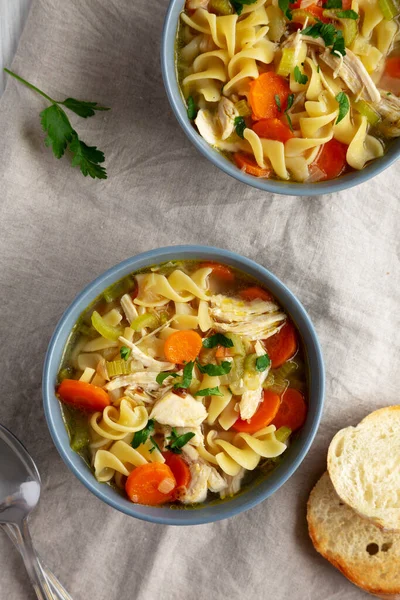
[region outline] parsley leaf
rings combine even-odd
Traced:
[[[150,439],[153,444],[153,447],[148,451],[151,453],[156,449],[160,451],[161,451],[160,448],[155,440],[153,436],[150,436]]]
[[[242,12],[244,4],[245,5],[249,5],[253,4],[258,0],[229,0],[237,14],[240,15]]]
[[[72,166],[79,166],[82,173],[85,177],[88,175],[94,179],[96,178],[101,179],[107,179],[106,169],[99,164],[105,161],[104,153],[99,150],[94,146],[88,146],[78,138],[77,134],[74,131],[74,135],[69,145],[69,150],[73,153]]]
[[[192,96],[189,96],[187,100],[187,113],[189,120],[194,120],[196,117],[198,112],[193,98]]]
[[[166,447],[167,449],[176,454],[181,454],[182,452],[181,448],[195,436],[195,432],[189,432],[185,434],[178,435],[175,428],[172,428],[171,435],[166,438],[171,441]]]
[[[82,101],[72,98],[61,101],[55,100],[38,88],[8,69],[4,69],[5,72],[45,98],[51,105],[40,113],[42,127],[46,134],[45,145],[51,147],[56,158],[60,159],[68,148],[73,154],[72,166],[80,166],[81,171],[84,176],[89,175],[94,178],[107,179],[106,170],[100,165],[104,160],[104,154],[95,147],[90,147],[80,140],[61,105],[71,110],[78,115],[84,118],[95,115],[95,111],[106,111],[111,109],[99,105],[95,102]]]
[[[345,43],[342,31],[338,30],[336,36],[331,52],[332,53],[339,53],[343,56],[347,55],[346,54]]]
[[[359,17],[358,13],[353,10],[345,10],[341,11],[338,11],[335,15],[339,18],[346,18],[350,19],[357,20]]]
[[[282,108],[281,107],[281,103],[280,98],[278,94],[275,94],[274,98],[275,100],[275,102],[279,112],[281,112]]]
[[[223,396],[222,392],[219,389],[219,387],[213,387],[211,388],[206,388],[199,390],[195,393],[194,392],[194,396],[200,396],[202,397],[214,395],[212,396]]]
[[[292,15],[291,11],[289,7],[290,3],[290,0],[278,0],[278,3],[279,7],[287,18],[288,20],[292,20]]]
[[[296,65],[294,69],[294,77],[296,82],[303,85],[307,83],[308,79],[308,76],[305,74],[301,73],[301,72],[298,66]]]
[[[220,333],[217,333],[203,340],[203,347],[208,348],[213,348],[219,345],[228,348],[233,347],[234,344],[233,344],[232,340]]]
[[[342,0],[327,0],[327,1],[323,6],[324,8],[329,9],[334,9],[338,8],[341,9],[342,7]]]
[[[194,362],[192,361],[187,363],[184,367],[183,371],[183,375],[181,379],[174,386],[175,389],[186,389],[190,386],[192,381],[193,371]]]
[[[292,133],[294,131],[292,123],[291,118],[288,112],[292,106],[294,101],[294,94],[290,94],[288,97],[287,102],[287,106],[285,111],[285,115],[287,119],[289,127]]]
[[[132,350],[125,346],[122,346],[120,349],[120,355],[123,360],[127,360],[128,359],[131,352],[131,351]]]
[[[214,376],[227,375],[231,370],[233,364],[229,361],[222,361],[221,365],[216,365],[212,364],[202,365],[197,361],[197,366],[201,373],[211,375],[209,376]]]
[[[80,101],[74,98],[68,98],[59,104],[63,105],[78,115],[84,118],[87,118],[95,115],[95,111],[107,111],[111,108],[100,106],[95,102]]]
[[[257,357],[255,367],[257,372],[262,372],[266,370],[270,365],[271,361],[268,354],[266,354],[261,356]]]
[[[243,117],[239,116],[234,118],[234,123],[235,131],[240,138],[244,139],[244,130],[247,126],[245,121]]]
[[[347,114],[350,108],[350,105],[348,97],[344,92],[339,92],[335,98],[339,105],[339,111],[337,119],[335,124],[338,124]]]
[[[174,378],[178,377],[178,374],[173,372],[160,372],[156,377],[156,382],[160,385],[162,385],[166,378],[167,379],[168,377],[172,377]]]
[[[315,24],[309,26],[302,30],[302,35],[308,35],[314,38],[321,37],[324,41],[326,47],[332,46],[332,53],[339,53],[344,56],[346,53],[345,48],[345,44],[342,31],[337,29],[331,24],[326,24],[317,19]]]
[[[150,419],[147,424],[142,430],[135,432],[131,445],[134,449],[138,448],[142,444],[143,444],[147,441],[148,437],[154,435],[154,420]]]

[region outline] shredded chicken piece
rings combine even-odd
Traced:
[[[172,427],[198,427],[204,421],[207,416],[207,412],[203,404],[188,394],[184,397],[180,397],[172,391],[170,391],[158,400],[154,406],[151,413],[150,418],[155,420],[162,425],[169,425]]]
[[[235,119],[238,115],[238,112],[235,107],[233,103],[227,97],[222,97],[219,102],[218,107],[218,117],[221,127],[221,136],[222,140],[226,140],[233,132],[235,127],[234,123]]]
[[[211,468],[210,466],[204,463],[197,462],[189,465],[191,477],[189,486],[179,497],[180,501],[185,504],[189,504],[203,502],[206,500],[208,489],[208,480],[210,476]]]
[[[238,474],[234,476],[226,476],[227,488],[222,491],[220,495],[221,499],[235,495],[239,491],[241,487],[241,483],[245,474],[245,469],[241,468]]]
[[[131,349],[132,356],[143,364],[143,366],[148,368],[153,371],[159,372],[172,370],[175,368],[175,364],[163,361],[158,361],[147,355],[143,352],[134,344],[122,336],[120,336],[119,339],[123,344]]]
[[[244,420],[249,420],[256,412],[263,397],[263,388],[262,386],[268,374],[269,370],[268,367],[266,370],[254,376],[258,379],[258,387],[254,390],[245,390],[242,395],[239,403],[240,417]],[[258,357],[264,355],[266,351],[260,341],[257,341],[255,345],[255,351]]]
[[[386,91],[381,90],[381,101],[373,107],[381,114],[383,120],[379,127],[386,137],[396,137],[400,136],[400,98],[393,94]]]
[[[104,387],[107,391],[110,391],[125,387],[132,386],[140,387],[147,391],[155,390],[160,388],[159,384],[156,382],[157,372],[149,371],[144,371],[140,372],[134,373],[124,376],[116,377],[106,384]]]
[[[197,447],[204,444],[204,437],[200,426],[196,427],[175,427],[176,432],[178,436],[187,434],[188,433],[192,433],[196,434],[186,443],[192,446]],[[170,437],[172,429],[170,426],[165,425],[160,428],[160,432],[164,435],[164,438]],[[168,445],[168,440],[166,440],[166,445]]]
[[[215,118],[209,110],[205,109],[198,110],[198,112],[195,123],[200,134],[209,144],[226,151],[235,152],[248,149],[248,143],[244,140],[240,140],[237,142],[230,142],[223,140],[220,136],[220,125],[219,120]]]
[[[228,487],[228,485],[225,479],[214,467],[210,467],[210,473],[208,479],[208,488],[211,492],[216,493],[220,492]]]

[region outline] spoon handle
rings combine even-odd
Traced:
[[[33,546],[26,519],[20,526],[3,525],[3,529],[7,534],[19,551],[22,557],[32,584],[37,596],[38,600],[72,600],[71,597],[51,571],[44,568],[39,559]]]

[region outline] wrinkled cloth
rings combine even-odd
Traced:
[[[41,500],[31,519],[32,535],[38,551],[76,600],[206,600],[210,599],[357,600],[368,598],[316,553],[308,537],[305,517],[307,496],[326,466],[326,451],[336,430],[357,422],[373,409],[398,402],[399,364],[399,176],[396,164],[371,181],[345,192],[322,197],[280,197],[245,186],[219,171],[196,151],[178,125],[168,103],[161,79],[159,50],[166,0],[125,0],[35,0],[12,68],[56,98],[71,96],[113,107],[86,121],[72,114],[70,119],[84,141],[105,151],[108,181],[85,179],[66,156],[58,162],[44,145],[38,114],[47,105],[42,98],[11,79],[0,102],[0,198],[1,374],[0,422],[11,429],[29,449],[39,468],[43,484]],[[304,304],[314,323],[324,351],[327,373],[326,403],[321,426],[310,452],[293,477],[269,499],[248,512],[218,523],[181,528],[145,523],[119,513],[93,496],[64,465],[49,435],[42,408],[41,375],[46,347],[60,315],[78,292],[104,270],[127,257],[155,247],[183,243],[214,245],[234,250],[261,263],[283,280]],[[24,600],[34,598],[20,558],[0,531],[0,600]]]

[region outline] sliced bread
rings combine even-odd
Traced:
[[[393,600],[400,600],[400,533],[386,532],[376,527],[369,521],[362,518],[349,507],[343,503],[336,493],[327,472],[317,483],[310,495],[307,507],[307,517],[310,537],[317,551],[337,568],[352,582],[364,590],[381,598],[387,598]]]
[[[377,526],[388,530],[400,532],[400,406],[390,406],[373,412],[365,418],[355,427],[349,427],[337,432],[328,449],[328,471],[335,490],[341,499],[363,517],[369,519]]]

